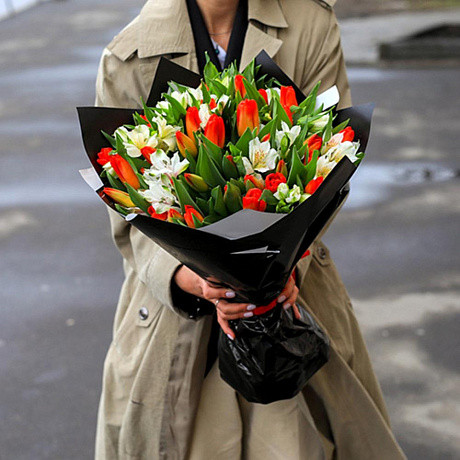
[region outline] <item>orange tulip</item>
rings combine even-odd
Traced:
[[[237,93],[240,93],[241,97],[244,98],[246,94],[246,90],[243,82],[244,78],[244,76],[242,75],[236,75],[235,78],[235,89]]]
[[[186,132],[188,137],[193,140],[195,132],[200,129],[201,120],[200,120],[198,108],[194,107],[189,107],[186,113],[185,122]]]
[[[171,208],[172,209],[169,209],[167,213],[165,213],[167,216],[167,221],[173,223],[175,219],[176,220],[179,220],[183,222],[184,222],[184,218],[180,212],[175,209]]]
[[[188,136],[180,131],[176,131],[176,139],[179,150],[184,158],[186,157],[186,150],[195,158],[198,152],[197,147],[194,141]]]
[[[209,119],[206,125],[204,133],[205,137],[209,139],[212,142],[217,145],[221,148],[223,148],[225,144],[225,127],[223,119],[216,114],[212,114]]]
[[[266,90],[264,89],[260,89],[257,91],[261,94],[264,99],[266,103],[267,105],[268,103],[268,95]]]
[[[308,145],[308,162],[310,162],[312,157],[313,152],[316,150],[320,150],[322,146],[323,140],[319,135],[315,134],[313,134],[313,135],[306,139],[304,143]],[[304,162],[307,163],[307,159],[306,156]]]
[[[122,206],[130,208],[135,207],[135,205],[132,201],[128,193],[116,189],[105,187],[102,191],[114,201]]]
[[[257,104],[255,100],[247,99],[242,101],[238,104],[237,111],[237,127],[238,135],[241,137],[248,127],[251,131],[255,129],[259,130],[259,114]]]
[[[110,161],[111,165],[119,178],[123,183],[127,183],[135,189],[140,189],[140,183],[134,171],[128,161],[119,155],[117,154],[110,157]]]
[[[201,223],[204,219],[202,215],[190,205],[185,205],[185,211],[184,218],[187,225],[192,228],[196,228],[195,223],[192,216],[196,216],[194,217]]]
[[[282,86],[280,92],[280,100],[281,104],[285,110],[291,122],[293,121],[292,117],[291,106],[297,106],[298,104],[294,88],[291,86]]]

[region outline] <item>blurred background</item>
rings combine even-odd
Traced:
[[[114,35],[140,11],[144,1],[98,0],[0,0],[0,395],[0,460],[92,459],[103,360],[110,342],[113,317],[122,277],[121,260],[110,239],[105,206],[79,177],[78,170],[89,166],[81,142],[75,106],[92,105],[99,55]],[[395,434],[410,460],[447,460],[460,458],[460,269],[459,242],[460,216],[460,166],[457,142],[460,126],[460,0],[338,0],[336,6],[355,104],[375,101],[376,108],[367,158],[353,179],[351,197],[325,238],[351,296],[389,407]]]

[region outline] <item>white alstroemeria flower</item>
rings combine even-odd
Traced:
[[[276,166],[276,162],[279,156],[276,150],[272,148],[269,141],[261,142],[257,137],[249,142],[249,159],[251,163],[254,170],[262,173],[274,169]]]
[[[329,156],[328,154],[319,157],[317,163],[317,167],[316,174],[315,178],[320,177],[320,176],[326,178],[327,176],[332,170],[336,165],[337,163],[333,161],[331,161]]]
[[[176,177],[183,172],[188,168],[189,162],[187,159],[183,159],[177,152],[170,158],[163,150],[160,149],[153,153],[152,153],[150,157],[152,164],[151,168],[145,171],[144,175],[155,176],[162,175],[166,175],[169,177]]]
[[[115,131],[113,135],[116,138],[118,134],[122,140],[124,142],[128,140],[128,129],[123,126],[122,126]]]
[[[322,116],[313,122],[311,128],[312,131],[317,132],[322,131],[326,126],[329,121],[329,117],[330,117],[329,113],[327,113]]]
[[[142,156],[141,149],[147,146],[154,148],[157,148],[158,142],[157,137],[150,134],[150,129],[147,125],[143,124],[137,126],[132,130],[127,132],[127,140],[123,142],[129,156],[135,158]]]
[[[164,148],[168,151],[173,151],[177,150],[176,133],[180,128],[172,125],[168,125],[166,119],[162,117],[157,117],[152,120],[157,124],[158,131],[157,135],[160,147]]]
[[[143,191],[139,190],[139,193],[152,205],[156,212],[160,214],[168,211],[173,206],[178,204],[177,199],[171,191],[169,187],[165,186],[158,182],[149,184],[149,189]]]
[[[328,142],[324,144],[321,150],[321,154],[325,154],[326,153],[332,148],[338,145],[342,142],[343,138],[343,133],[338,133],[334,135],[333,135]]]
[[[301,200],[302,192],[300,188],[297,184],[294,184],[288,195],[285,199],[286,203],[295,203]]]
[[[199,116],[201,121],[200,125],[202,129],[206,129],[205,128],[211,115],[211,112],[208,105],[206,104],[202,104],[199,109]]]
[[[190,94],[194,97],[196,101],[200,102],[203,98],[203,94],[201,88],[188,88],[187,90],[189,94]],[[190,100],[190,104],[188,105],[192,105],[191,102],[191,98]]]
[[[346,155],[350,160],[353,163],[359,159],[356,155],[358,152],[359,147],[359,143],[357,142],[346,141],[339,144],[333,147],[328,151],[327,155],[332,162],[338,163]]]
[[[267,90],[267,94],[268,104],[270,104],[273,97],[277,97],[273,95],[275,92],[278,96],[278,100],[280,96],[280,88],[274,87],[276,88],[268,88]]]
[[[276,143],[278,148],[280,148],[282,139],[286,136],[288,137],[289,141],[289,145],[292,145],[296,138],[297,138],[301,131],[301,127],[296,125],[291,128],[283,121],[282,120],[281,127],[281,131],[277,131],[276,134]]]
[[[169,110],[171,106],[170,102],[169,102],[165,100],[162,100],[158,102],[157,101],[156,108],[162,109],[167,111]]]
[[[280,183],[278,186],[277,190],[274,194],[274,197],[280,201],[285,201],[289,194],[289,186],[285,183]]]
[[[222,111],[226,106],[229,100],[229,96],[228,96],[224,94],[218,99],[217,104],[217,109],[220,111]]]
[[[190,95],[185,91],[186,92],[181,92],[174,90],[171,94],[171,96],[175,99],[181,104],[183,108],[187,108],[189,104],[190,106],[191,100]]]

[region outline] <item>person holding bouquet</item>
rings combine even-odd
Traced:
[[[313,315],[332,341],[329,362],[309,380],[303,391],[294,398],[265,405],[248,402],[220,378],[215,355],[215,319],[230,339],[235,337],[228,320],[252,317],[256,305],[231,302],[238,294],[222,287],[217,279],[205,280],[179,262],[115,213],[110,211],[113,238],[124,259],[125,278],[115,317],[112,342],[105,362],[103,388],[99,411],[95,459],[228,460],[372,459],[393,460],[405,458],[392,434],[382,395],[346,291],[325,246],[318,237],[296,268],[296,279],[291,278],[278,297],[279,308],[303,308]],[[206,52],[217,67],[224,67],[235,61],[243,68],[264,49],[306,94],[320,81],[322,90],[338,85],[341,107],[349,106],[351,102],[336,19],[332,8],[333,0],[148,0],[138,17],[116,36],[103,52],[97,82],[96,106],[141,108],[141,97],[146,101],[161,56],[196,72],[203,72]]]

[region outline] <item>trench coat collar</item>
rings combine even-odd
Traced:
[[[172,54],[191,54],[195,53],[193,35],[185,0],[149,0],[141,11],[137,26],[137,50],[139,58],[146,58],[154,56]],[[288,26],[278,0],[248,0],[248,15],[249,23],[242,54],[241,67],[244,68],[257,53],[264,49],[272,58],[282,45],[282,41],[272,35],[267,34],[263,29],[270,28],[284,28]],[[128,54],[129,50],[124,53]]]

